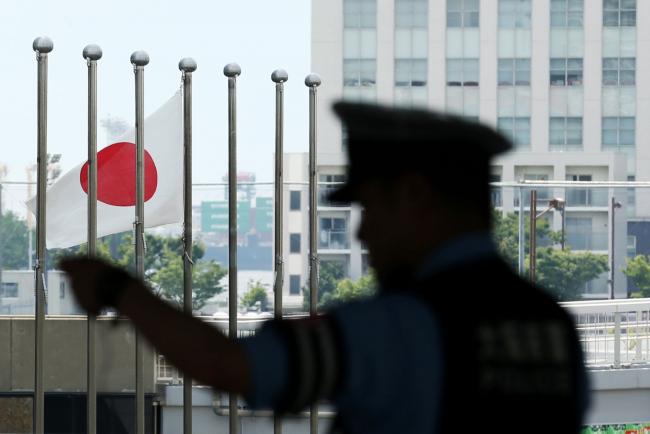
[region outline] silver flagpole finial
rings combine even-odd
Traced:
[[[148,53],[142,50],[138,50],[140,51],[136,51],[131,54],[130,59],[131,63],[135,66],[145,66],[148,64],[150,59]]]
[[[179,69],[183,72],[194,72],[197,68],[197,63],[193,58],[189,57],[185,57],[180,60],[178,65]]]
[[[95,61],[101,59],[101,58],[103,54],[102,49],[96,44],[90,44],[83,48],[83,57],[88,60],[92,60]]]
[[[283,83],[287,81],[288,81],[288,73],[283,69],[277,69],[272,73],[271,77],[272,81],[276,83]]]
[[[321,79],[319,75],[314,73],[310,73],[312,74],[307,75],[305,79],[305,85],[308,87],[317,87],[321,85]]]
[[[240,75],[241,73],[241,67],[236,63],[229,63],[224,67],[223,71],[224,75],[230,78],[231,77],[236,77]]]
[[[53,41],[49,37],[45,36],[41,36],[34,39],[33,44],[33,50],[39,53],[43,54],[51,52],[53,49]]]

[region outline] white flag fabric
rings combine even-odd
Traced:
[[[179,91],[156,111],[145,119],[144,126],[145,160],[145,228],[180,222],[183,216],[182,196],[183,192],[182,95]],[[97,234],[100,237],[133,229],[135,213],[135,130],[131,129],[119,140],[106,146],[97,153],[98,171]],[[88,165],[85,161],[69,171],[47,190],[46,207],[46,248],[66,248],[87,242],[87,177]],[[36,197],[26,203],[30,210],[36,214]]]

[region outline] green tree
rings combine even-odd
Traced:
[[[318,291],[318,303],[320,304],[324,297],[336,290],[338,282],[344,278],[344,267],[343,263],[334,261],[321,261],[319,268]],[[309,310],[310,290],[308,285],[302,288],[303,298],[303,308],[306,312]]]
[[[559,232],[551,230],[549,222],[540,218],[537,222],[537,254],[536,283],[547,290],[560,301],[576,300],[580,298],[586,284],[608,270],[607,259],[606,255],[598,255],[587,252],[582,253],[572,252],[568,247],[563,251],[551,246],[561,241],[561,236]],[[502,213],[494,210],[492,221],[492,234],[499,253],[513,269],[517,269],[518,259],[519,233],[518,215],[514,213]],[[525,218],[525,252],[529,252],[530,242],[529,230],[530,226],[529,218]],[[529,258],[528,253],[525,259],[525,266],[528,270]]]
[[[259,301],[262,312],[268,310],[268,299],[267,292],[265,286],[259,281],[254,281],[252,280],[248,282],[248,291],[245,293],[240,302],[241,306],[247,308],[251,308],[255,306]]]
[[[355,281],[348,278],[339,281],[336,286],[335,290],[325,294],[321,300],[319,307],[326,309],[333,307],[341,303],[357,299],[370,297],[376,293],[376,280],[373,274],[368,274]]]
[[[623,272],[626,276],[630,278],[633,283],[640,290],[642,297],[650,297],[650,261],[647,255],[638,255],[633,258],[629,259]]]
[[[558,301],[580,300],[586,284],[608,270],[608,263],[607,256],[585,252],[572,252],[568,250],[562,250],[551,247],[538,248],[537,255],[537,283],[554,295]]]
[[[2,260],[2,269],[24,269],[28,267],[28,229],[25,221],[19,218],[16,214],[11,211],[5,211],[0,218],[0,252]]]
[[[154,269],[150,269],[148,278],[149,282],[159,295],[177,305],[181,306],[184,298],[183,281],[183,258],[168,250],[161,258],[161,267]],[[206,304],[207,300],[222,292],[223,288],[220,282],[228,272],[215,261],[197,260],[193,266],[192,281],[193,294],[192,299],[192,306],[195,311],[199,310]]]

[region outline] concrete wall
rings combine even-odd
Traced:
[[[86,336],[87,324],[84,317],[77,319],[46,319],[44,329],[44,379],[46,391],[75,392],[86,391]],[[97,324],[97,391],[102,392],[126,392],[135,390],[135,333],[127,321],[120,320],[115,326],[113,321],[100,319]],[[34,390],[34,319],[27,317],[0,317],[0,392]],[[145,373],[144,377],[145,391],[149,393],[154,392],[154,355],[151,349],[145,345],[144,360]]]

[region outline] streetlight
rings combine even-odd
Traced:
[[[618,203],[613,195],[610,203],[610,266],[608,284],[609,282],[609,299],[614,299],[615,297],[614,289],[615,277],[615,213],[616,209],[622,208],[622,205],[619,201]]]
[[[552,210],[557,210],[561,212],[562,216],[562,249],[564,249],[564,218],[565,200],[562,198],[554,198],[549,200],[548,207],[538,215],[537,213],[537,190],[531,190],[530,195],[530,258],[529,277],[531,282],[535,283],[536,267],[536,220]]]

